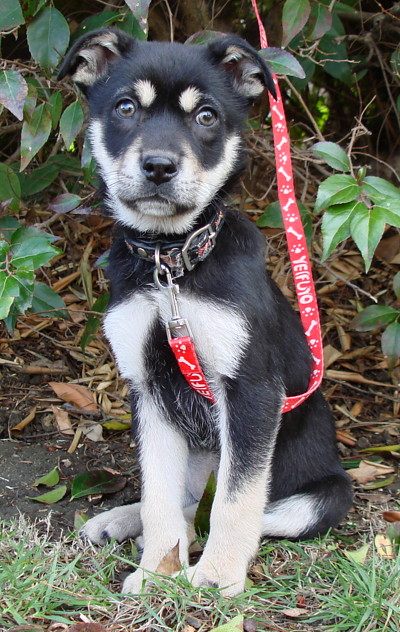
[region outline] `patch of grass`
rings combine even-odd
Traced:
[[[250,575],[251,580],[245,593],[233,599],[223,599],[215,589],[194,589],[183,576],[176,580],[156,578],[152,592],[129,600],[117,594],[121,582],[116,579],[121,570],[132,562],[132,547],[111,544],[101,549],[93,547],[70,535],[53,541],[49,522],[32,525],[22,518],[11,523],[0,523],[0,592],[1,596],[0,631],[5,632],[16,625],[35,626],[34,630],[44,630],[52,623],[72,625],[83,618],[100,623],[114,632],[151,630],[162,632],[169,630],[181,632],[189,625],[207,631],[231,619],[239,613],[255,621],[254,629],[283,632],[295,630],[303,632],[398,632],[400,628],[400,560],[384,560],[372,551],[363,566],[344,556],[341,543],[332,536],[304,543],[264,542]]]

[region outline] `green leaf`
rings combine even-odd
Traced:
[[[27,81],[28,89],[28,93],[25,100],[23,111],[24,119],[29,122],[34,112],[37,102],[37,98],[38,98],[36,86],[29,83],[29,77]]]
[[[14,276],[10,275],[8,276],[4,273],[0,271],[0,297],[4,298],[8,298],[10,297],[14,298],[20,296],[20,286],[18,282]]]
[[[332,252],[336,246],[350,236],[350,226],[352,219],[364,206],[361,202],[353,201],[346,204],[340,204],[332,206],[325,211],[322,220],[322,233],[324,246],[322,260],[325,260]]]
[[[343,60],[348,60],[348,52],[345,44],[337,42],[336,36],[332,36],[332,28],[329,34],[325,35],[320,41],[319,46],[320,55],[318,56],[322,63],[325,72],[349,86],[352,84],[354,79],[349,62]]]
[[[260,50],[259,54],[264,60],[271,72],[280,75],[287,75],[296,77],[302,79],[306,76],[303,68],[296,58],[291,54],[289,52],[279,48],[269,47]]]
[[[59,194],[56,198],[55,197],[49,205],[50,209],[57,213],[66,213],[76,208],[81,204],[82,200],[79,196],[74,194],[69,193]]]
[[[84,116],[82,108],[78,100],[68,106],[63,113],[60,120],[60,132],[63,138],[67,151],[81,129],[83,124]]]
[[[89,314],[87,321],[81,340],[81,347],[84,352],[87,345],[92,341],[101,325],[102,317],[96,314]],[[102,314],[104,313],[108,305],[109,301],[109,293],[105,293],[96,299],[97,300],[93,303],[92,310],[94,312],[99,312]]]
[[[194,521],[195,530],[200,535],[208,534],[210,530],[210,517],[212,505],[216,489],[216,481],[214,472],[211,473],[197,509]]]
[[[41,503],[48,504],[52,504],[57,502],[62,499],[65,495],[67,491],[67,486],[63,485],[43,494],[39,496],[33,497],[27,497],[28,499],[36,501]]]
[[[69,43],[70,33],[68,23],[61,13],[55,7],[46,7],[32,20],[27,29],[27,37],[29,49],[32,56],[44,69],[55,68],[66,51]]]
[[[21,193],[21,188],[18,176],[14,172],[9,166],[3,163],[0,163],[0,201],[5,202],[9,201],[8,206],[11,211],[18,211],[20,203]]]
[[[12,290],[10,290],[10,286],[6,283],[6,290],[10,291],[15,298],[15,307],[19,313],[23,313],[31,304],[34,285],[34,272],[29,270],[18,270],[13,272],[12,277],[9,277],[8,282],[9,284],[12,279]]]
[[[41,148],[47,141],[51,131],[51,116],[45,104],[40,104],[34,111],[30,121],[24,121],[22,129],[21,140],[21,164],[20,171],[23,171]]]
[[[400,444],[395,444],[393,445],[388,445],[371,447],[359,450],[359,452],[364,453],[386,452],[400,452]]]
[[[6,107],[15,117],[22,121],[23,117],[23,111],[24,105],[28,92],[28,86],[23,76],[18,71],[12,70],[5,70],[0,72],[0,103]]]
[[[397,79],[400,79],[400,46],[399,44],[393,53],[392,53],[390,61],[391,67],[393,73]]]
[[[61,250],[51,245],[45,236],[39,236],[26,239],[25,240],[17,244],[13,249],[12,265],[16,268],[24,268],[34,270],[50,261],[56,254],[61,254]]]
[[[330,30],[332,25],[332,14],[329,10],[327,6],[318,3],[312,6],[310,16],[309,23],[309,27],[307,32],[306,39],[313,40],[318,40]]]
[[[316,142],[311,148],[314,152],[325,160],[329,166],[337,170],[348,172],[350,169],[350,161],[348,156],[342,148],[338,144],[331,142]]]
[[[118,28],[126,32],[131,35],[131,36],[140,40],[146,40],[147,38],[146,32],[142,29],[140,24],[133,13],[128,12],[122,21],[118,21]]]
[[[20,25],[24,24],[24,19],[20,5],[18,0],[1,0],[0,5],[0,31],[8,31]]]
[[[25,18],[27,22],[41,10],[46,3],[48,3],[48,0],[23,0],[23,13]]]
[[[55,129],[57,125],[61,115],[62,107],[62,97],[60,92],[53,92],[48,102],[49,106],[49,109],[52,121],[52,128]]]
[[[382,351],[384,355],[388,357],[388,366],[389,370],[393,369],[397,361],[400,356],[400,322],[397,320],[387,326],[385,330],[382,335],[381,342]],[[398,311],[398,316],[400,319],[400,311]]]
[[[329,177],[319,185],[314,211],[317,212],[335,204],[344,204],[350,202],[355,202],[361,191],[361,189],[353,177],[349,175],[341,174],[337,174]]]
[[[42,316],[47,317],[58,317],[70,320],[70,317],[63,300],[54,290],[47,285],[39,281],[35,281],[31,306],[29,310],[31,312],[38,313]]]
[[[72,37],[72,41],[76,41],[79,37],[88,32],[96,29],[106,27],[112,25],[120,20],[120,14],[114,11],[102,11],[102,12],[88,17],[83,20],[82,21],[79,26],[74,32]]]
[[[393,279],[393,287],[395,294],[398,299],[400,299],[400,271],[398,272],[397,272]]]
[[[50,244],[59,238],[49,233],[46,233],[33,227],[27,226],[22,226],[17,229],[19,230],[14,231],[10,237],[10,243],[14,246],[20,244],[28,239],[35,238],[41,238],[46,239]]]
[[[395,186],[383,178],[373,176],[369,176],[364,179],[362,187],[362,193],[368,195],[374,203],[378,204],[385,201],[389,198],[395,200],[400,204],[400,189]]]
[[[14,301],[14,297],[0,297],[0,320],[7,318],[10,312],[11,307]]]
[[[303,28],[307,22],[311,11],[309,0],[286,0],[283,7],[282,16],[282,27],[283,31],[282,42],[282,46],[286,47],[291,41]]]
[[[106,428],[107,430],[120,431],[124,431],[132,427],[130,422],[112,421],[108,421],[110,422],[106,422],[102,423],[103,428]]]
[[[59,474],[57,468],[55,468],[48,473],[36,479],[34,483],[33,484],[34,488],[40,485],[45,485],[48,487],[53,487],[58,484],[60,479]]]
[[[379,479],[365,483],[363,486],[364,489],[378,489],[386,487],[390,485],[394,482],[396,478],[395,474],[392,475],[384,479]]]
[[[261,216],[257,220],[257,226],[261,228],[269,227],[274,228],[284,228],[284,225],[279,201],[275,201],[268,205]],[[313,225],[311,216],[307,208],[300,202],[298,202],[298,206],[300,213],[307,242],[310,246],[313,230]]]
[[[399,311],[388,306],[372,305],[358,313],[350,323],[350,327],[357,331],[364,332],[368,331],[387,325],[395,320],[399,315]]]
[[[57,177],[59,175],[60,169],[57,165],[50,163],[44,163],[43,165],[33,170],[29,173],[24,173],[20,174],[21,187],[22,191],[22,197],[27,197],[34,195],[48,187]]]
[[[72,483],[71,494],[71,500],[85,496],[95,494],[108,494],[117,492],[124,488],[126,484],[126,478],[122,476],[116,475],[106,471],[100,470],[93,470],[82,474],[78,474],[74,479]]]
[[[226,623],[210,630],[210,632],[239,632],[237,631],[243,632],[244,627],[243,624],[244,619],[243,615],[239,614],[232,619]]]
[[[265,209],[262,215],[258,218],[256,223],[258,227],[263,228],[267,227],[274,228],[282,228],[284,227],[280,205],[279,201],[276,201],[269,204]]]
[[[20,224],[16,218],[12,216],[5,216],[0,219],[0,232],[6,239],[10,240],[13,234],[20,228]]]
[[[364,260],[366,273],[369,270],[375,250],[384,232],[386,222],[385,217],[378,207],[369,208],[361,203],[353,215],[350,225],[350,234],[360,251]]]
[[[377,213],[380,213],[385,223],[396,227],[400,227],[400,209],[396,210],[392,210],[387,206],[395,206],[388,201],[385,205],[386,206],[378,205],[374,207]]]

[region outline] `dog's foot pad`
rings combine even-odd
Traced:
[[[98,515],[88,520],[84,525],[79,532],[81,536],[86,537],[94,544],[103,545],[113,539],[119,542],[122,542],[130,538],[136,538],[142,532],[142,526],[140,516],[140,507],[138,502],[137,504],[118,507]]]

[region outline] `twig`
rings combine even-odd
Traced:
[[[23,321],[20,319],[18,319],[18,322],[25,327],[45,338],[51,341],[52,343],[61,348],[73,351],[81,351],[79,347],[66,344],[58,341],[54,338],[31,326],[27,323]]]
[[[301,95],[294,86],[287,76],[285,76],[285,80],[288,85],[295,95],[298,100],[302,106],[308,117],[316,134],[320,141],[324,141],[325,140],[315,120]]]
[[[378,47],[375,42],[371,36],[372,45],[373,47],[379,63],[389,99],[398,123],[400,128],[400,115],[393,97],[390,86],[387,76],[385,65]]]
[[[376,303],[378,303],[378,299],[368,292],[364,290],[350,281],[346,279],[339,274],[334,271],[326,264],[322,262],[318,259],[311,257],[312,261],[318,265],[324,268],[331,274],[336,278],[350,287],[356,292],[354,293],[360,293],[366,296],[371,300]]]
[[[380,397],[386,400],[393,402],[398,403],[399,399],[398,397],[394,397],[385,393],[378,391],[368,390],[355,386],[352,382],[351,386],[351,390],[362,394],[371,397]],[[337,379],[333,377],[329,377],[329,381],[340,385],[348,387],[348,384],[342,379]],[[343,399],[346,396],[335,393],[328,398],[330,399],[339,398],[339,397]],[[371,403],[374,403],[374,400],[371,400]]]

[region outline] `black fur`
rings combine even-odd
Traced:
[[[113,29],[105,29],[85,36],[74,45],[60,69],[60,78],[71,73],[88,98],[92,119],[99,122],[108,162],[103,160],[100,147],[97,155],[105,188],[107,209],[117,219],[110,256],[111,311],[138,296],[147,298],[150,310],[157,303],[153,281],[154,263],[138,257],[129,245],[130,240],[157,239],[163,242],[176,241],[177,236],[164,228],[138,229],[136,223],[149,211],[143,211],[141,199],[168,201],[172,206],[171,227],[177,217],[192,217],[189,232],[206,224],[215,213],[242,167],[243,149],[223,157],[229,140],[241,131],[251,101],[266,85],[273,94],[274,86],[268,70],[256,51],[237,37],[229,36],[204,46],[138,42]],[[312,499],[316,515],[292,537],[303,538],[326,532],[343,518],[352,503],[351,485],[338,460],[332,417],[320,391],[315,392],[298,408],[281,416],[282,397],[300,394],[307,390],[310,376],[311,359],[300,321],[276,285],[265,272],[265,240],[253,223],[236,210],[226,210],[224,223],[211,254],[191,271],[176,278],[182,296],[231,310],[247,326],[249,337],[234,375],[216,375],[210,359],[199,354],[212,388],[222,389],[226,406],[227,427],[221,427],[223,414],[187,384],[169,347],[161,314],[155,318],[144,342],[144,380],[131,383],[133,430],[140,450],[144,450],[141,406],[144,396],[152,398],[165,423],[175,428],[185,439],[191,454],[200,454],[204,451],[219,452],[225,444],[229,446],[230,468],[226,492],[228,500],[234,502],[243,489],[269,466],[272,451],[272,471],[266,507],[283,499],[305,497]],[[201,208],[187,196],[182,203],[176,183],[184,164],[183,155],[188,155],[198,171],[192,174],[193,182],[223,165],[228,167],[210,200]],[[115,193],[107,165],[115,165],[117,175],[123,172],[120,162],[134,146],[131,187]],[[137,105],[133,116],[121,118],[117,109],[121,97],[137,102],[137,80],[150,82],[149,106]],[[150,176],[143,157],[149,155],[155,160],[173,166],[174,174],[162,173],[162,179]],[[180,106],[179,96],[189,87],[195,87],[202,96],[192,113]],[[201,107],[211,108],[217,119],[209,128],[199,125],[195,115]],[[118,215],[120,200],[126,205],[124,220]],[[190,502],[198,502],[200,495],[189,492]],[[211,323],[203,322],[204,333]],[[205,586],[210,578],[201,580]]]

